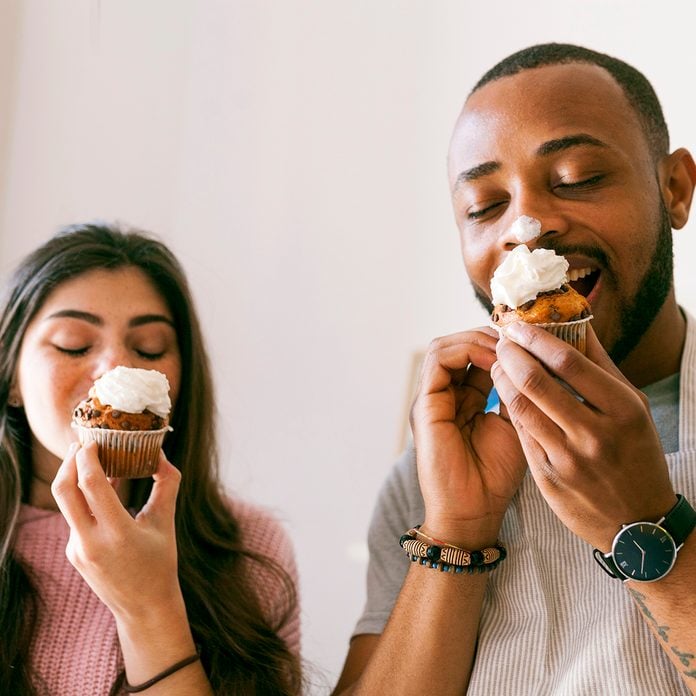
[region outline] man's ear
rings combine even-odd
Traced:
[[[663,200],[671,221],[671,226],[675,229],[681,229],[687,222],[696,183],[696,163],[688,150],[680,148],[662,160],[659,166],[660,181]]]

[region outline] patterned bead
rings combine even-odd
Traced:
[[[469,552],[459,549],[451,547],[446,547],[441,550],[441,558],[446,562],[453,565],[469,565],[471,562],[471,555]]]

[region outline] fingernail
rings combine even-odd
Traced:
[[[504,335],[508,338],[518,343],[526,341],[528,334],[528,326],[523,322],[516,321],[504,327]]]

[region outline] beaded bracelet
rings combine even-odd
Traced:
[[[465,550],[453,545],[431,538],[419,531],[420,524],[407,532],[400,538],[399,543],[411,561],[444,572],[464,573],[488,572],[496,568],[507,555],[505,547],[499,543],[492,547],[474,551]],[[429,543],[421,541],[419,537],[426,539]]]

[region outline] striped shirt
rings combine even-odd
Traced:
[[[482,609],[477,652],[468,692],[472,696],[549,696],[653,696],[689,694],[677,671],[659,645],[622,583],[609,579],[593,560],[591,547],[568,530],[546,504],[530,474],[526,475],[505,516],[500,536],[508,548],[508,559],[490,575]],[[370,551],[365,609],[353,634],[382,633],[410,564],[396,542],[405,530],[424,519],[424,505],[418,486],[414,451],[409,449],[401,458],[383,487],[371,522],[368,543]],[[687,314],[687,334],[682,359],[679,386],[679,451],[665,455],[675,490],[694,503],[696,499],[696,322]]]

